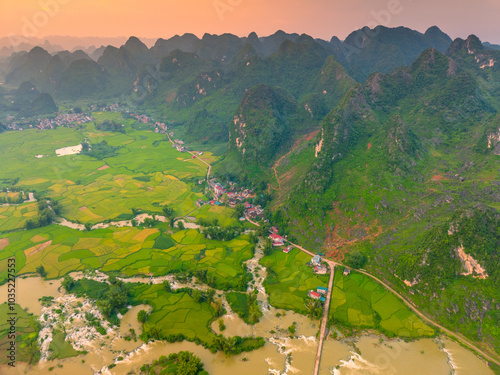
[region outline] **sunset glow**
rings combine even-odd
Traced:
[[[378,24],[394,27],[403,25],[423,32],[430,26],[436,25],[453,37],[465,37],[472,33],[487,41],[500,42],[497,27],[500,16],[500,2],[493,0],[472,1],[456,0],[435,1],[385,0],[357,0],[351,1],[311,0],[140,0],[1,0],[0,36],[19,35],[30,37],[44,37],[50,35],[93,36],[124,36],[133,35],[152,38],[167,38],[176,34],[193,33],[200,37],[206,32],[214,34],[231,33],[242,36],[254,31],[261,36],[269,35],[280,29],[289,32],[306,33],[315,37],[329,39],[334,35],[342,39],[352,31],[366,25],[372,26]]]

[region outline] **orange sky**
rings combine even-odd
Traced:
[[[269,35],[279,29],[289,32],[306,33],[313,36],[328,39],[335,35],[343,39],[348,33],[365,25],[383,24],[392,27],[403,25],[421,31],[433,25],[437,25],[452,37],[466,37],[473,32],[485,41],[500,43],[500,0],[467,1],[463,0],[268,0],[0,0],[0,37],[12,34],[41,37],[52,35],[95,36],[112,36],[167,37],[188,32],[201,36],[206,32],[218,34],[228,32],[243,36],[255,30],[259,36]]]

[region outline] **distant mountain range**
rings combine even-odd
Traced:
[[[369,259],[366,266],[420,306],[426,313],[473,340],[483,343],[485,348],[500,354],[500,273],[498,266],[500,259],[500,181],[499,177],[500,129],[500,47],[481,42],[475,35],[453,40],[435,26],[422,33],[402,27],[394,28],[381,27],[358,29],[341,42],[337,37],[327,41],[281,31],[267,37],[205,34],[201,39],[192,34],[157,40],[150,48],[135,36],[116,46],[109,45],[93,51],[51,52],[36,46],[29,51],[15,53],[4,62],[6,90],[0,86],[0,110],[15,111],[22,117],[25,106],[53,112],[56,107],[51,97],[73,103],[82,99],[126,103],[140,113],[146,113],[180,131],[187,144],[227,144],[227,150],[211,172],[222,181],[230,180],[245,185],[254,185],[263,200],[271,196],[272,221],[299,242],[342,261],[351,252],[363,253]]]

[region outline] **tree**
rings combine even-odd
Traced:
[[[149,218],[149,217],[144,219],[144,226],[147,227],[153,227],[155,226],[157,222],[154,218]]]
[[[271,254],[272,252],[273,246],[271,240],[268,238],[267,238],[264,243],[263,248],[263,252],[266,256]]]
[[[323,307],[320,301],[308,297],[305,301],[305,304],[308,311],[308,316],[312,319],[320,319],[322,315],[323,311]]]
[[[169,205],[164,205],[162,208],[162,210],[166,217],[170,218],[174,217],[174,210],[171,208],[167,206]]]
[[[185,229],[184,222],[180,220],[177,222],[177,226],[179,230],[181,230]]]
[[[172,291],[171,286],[169,282],[170,281],[164,280],[162,284],[163,284],[165,291],[169,292],[170,293]]]
[[[140,310],[137,315],[137,319],[140,323],[144,324],[147,320],[149,315],[145,310]]]
[[[202,292],[200,290],[196,289],[194,289],[192,293],[192,298],[197,302],[202,302],[204,296]]]
[[[30,219],[28,219],[25,224],[25,228],[28,230],[35,229],[36,227],[36,222],[34,220]]]
[[[235,213],[237,218],[239,218],[243,216],[245,212],[245,208],[243,204],[239,203],[235,208]]]
[[[40,275],[40,277],[44,278],[48,275],[47,274],[46,270],[45,270],[43,265],[40,265],[40,266],[36,268],[36,272]]]
[[[65,275],[63,280],[61,284],[66,291],[68,292],[72,289],[74,285],[74,281],[69,275]]]
[[[359,250],[354,250],[346,255],[345,263],[349,266],[353,268],[359,269],[363,267],[366,263],[368,259],[366,255],[364,254]]]
[[[86,231],[91,231],[92,227],[92,224],[90,223],[85,223],[84,226]]]

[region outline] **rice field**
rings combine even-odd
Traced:
[[[0,254],[0,284],[6,281],[7,273],[7,262],[2,260],[15,256],[18,275],[35,272],[38,266],[43,265],[49,278],[59,278],[71,272],[90,268],[113,273],[126,277],[141,275],[161,276],[171,273],[193,271],[206,268],[208,277],[212,279],[217,287],[222,289],[235,288],[246,273],[242,263],[252,257],[252,248],[248,236],[244,235],[225,242],[206,239],[198,230],[190,229],[179,231],[172,235],[162,234],[158,229],[134,227],[98,229],[90,232],[82,232],[65,227],[54,225],[41,228],[8,234],[1,237],[4,248]]]
[[[34,318],[33,315],[28,313],[17,304],[14,305],[14,311],[11,310],[7,302],[0,304],[0,316],[4,318],[0,322],[0,351],[4,354],[0,358],[0,364],[7,364],[10,360],[6,357],[9,355],[10,341],[13,341],[8,337],[11,326],[7,318],[9,313],[15,312],[17,320],[15,325],[16,329],[16,361],[26,361],[29,359],[23,349],[27,344],[35,339],[39,333],[35,331],[33,324],[30,324],[30,320]]]
[[[197,302],[190,297],[188,293],[175,293],[167,292],[162,285],[145,285],[135,287],[133,293],[136,300],[149,305],[153,308],[144,327],[144,331],[148,332],[154,327],[160,330],[163,336],[183,334],[188,340],[193,340],[198,339],[204,342],[208,343],[212,342],[215,336],[210,329],[210,324],[215,317],[214,308],[207,302]]]
[[[179,152],[172,148],[166,136],[149,130],[135,130],[131,125],[135,121],[130,119],[121,119],[119,113],[93,113],[98,122],[106,118],[117,120],[125,124],[126,133],[104,132],[96,129],[94,124],[90,123],[78,128],[61,128],[41,131],[33,129],[24,130],[21,138],[16,132],[7,132],[0,135],[1,148],[0,153],[0,184],[7,186],[14,178],[19,178],[18,186],[61,201],[64,217],[72,221],[95,223],[131,213],[132,208],[155,212],[161,211],[158,205],[169,204],[175,211],[178,216],[183,216],[196,208],[196,201],[201,198],[206,198],[200,193],[192,192],[194,180],[205,178],[207,166],[199,160],[192,158],[190,154]],[[102,160],[80,154],[56,157],[55,150],[79,144],[85,140],[91,144],[105,141],[111,146],[117,148],[116,155]],[[207,151],[203,157],[209,159],[214,157]],[[0,224],[6,219],[0,217]],[[15,223],[6,225],[12,227]]]
[[[436,333],[432,328],[426,325],[395,296],[370,278],[364,275],[354,272],[347,276],[343,275],[342,268],[336,270],[330,308],[330,318],[337,322],[363,328],[379,328],[388,335],[412,338],[415,337],[432,336]]]
[[[25,224],[28,219],[36,217],[38,214],[38,204],[35,202],[28,203],[24,203],[19,205],[0,205],[0,232],[10,231],[16,229],[23,228]]]
[[[310,290],[316,291],[317,286],[328,287],[328,275],[316,275],[311,267],[307,266],[312,257],[297,249],[293,249],[290,253],[286,254],[279,250],[275,250],[272,254],[261,259],[260,264],[267,268],[268,276],[265,282],[265,287],[269,297],[270,304],[274,307],[287,310],[292,310],[301,313],[307,313],[304,300]]]

